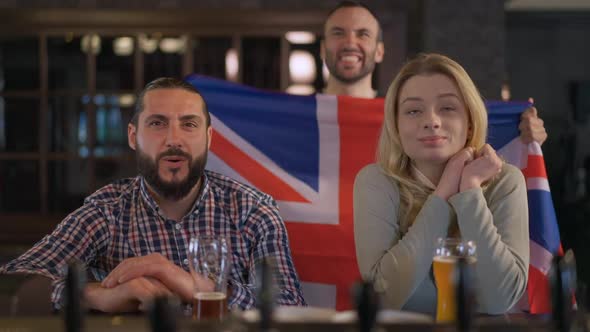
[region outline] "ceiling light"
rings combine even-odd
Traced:
[[[316,41],[316,37],[313,33],[306,31],[290,31],[285,34],[285,38],[292,44],[310,44],[315,42]]]
[[[316,76],[316,69],[315,60],[313,56],[309,52],[301,50],[295,50],[290,53],[289,59],[289,70],[291,81],[298,84],[306,84],[311,83],[315,80]]]
[[[315,93],[315,90],[313,86],[306,84],[296,84],[289,86],[286,90],[287,93],[297,95],[311,95]]]
[[[113,50],[116,55],[121,56],[128,56],[132,54],[134,49],[134,42],[133,38],[129,37],[118,37],[120,38],[116,38],[113,42]]]
[[[225,62],[226,78],[227,80],[237,82],[238,80],[239,63],[238,56],[236,49],[230,48],[226,53]]]
[[[82,37],[81,42],[81,50],[85,53],[91,52],[91,53],[95,55],[99,53],[100,53],[101,47],[101,38],[96,34],[87,34]]]

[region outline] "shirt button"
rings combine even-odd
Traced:
[[[182,225],[179,223],[178,222],[175,226],[176,230],[181,230],[182,229]]]
[[[183,261],[183,264],[186,266],[188,266],[189,262],[188,259],[185,258]]]

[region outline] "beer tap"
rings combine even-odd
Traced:
[[[457,266],[456,292],[457,316],[456,323],[458,332],[468,332],[472,329],[474,314],[473,309],[475,306],[473,286],[474,286],[473,274],[465,256],[458,259]]]
[[[586,283],[580,282],[577,286],[576,299],[577,305],[575,325],[577,330],[581,332],[586,332],[590,331],[590,321],[587,320],[588,313],[587,308],[588,293],[588,289]]]
[[[360,332],[372,332],[375,325],[377,316],[380,306],[378,294],[374,289],[373,283],[368,281],[364,281],[357,284],[353,290],[353,297],[355,300],[356,310],[357,308],[358,321]]]
[[[65,327],[66,332],[78,332],[83,330],[83,320],[84,310],[82,298],[83,296],[83,292],[86,282],[84,265],[77,261],[73,261],[68,264],[64,291],[65,309],[64,313]]]
[[[267,258],[268,259],[261,260],[257,266],[257,287],[256,302],[260,317],[260,331],[270,331],[272,324],[272,318],[275,300],[275,292],[273,279],[274,269],[275,266],[273,261]]]
[[[552,298],[552,313],[553,321],[557,330],[561,332],[570,332],[574,316],[573,306],[577,280],[576,275],[575,259],[572,251],[569,249],[563,257],[555,257],[553,261],[549,276]]]
[[[149,311],[149,319],[152,332],[175,332],[177,329],[176,319],[177,307],[178,309],[177,301],[168,297],[163,296],[155,298],[153,303]]]

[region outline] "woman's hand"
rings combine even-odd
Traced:
[[[462,192],[473,188],[480,187],[485,182],[489,180],[501,172],[503,162],[492,147],[488,144],[486,144],[475,157],[475,158],[464,167],[462,172],[459,191]]]
[[[440,180],[434,192],[434,194],[446,200],[451,196],[459,192],[459,187],[462,179],[462,175],[465,165],[471,162],[474,157],[474,149],[471,147],[466,147],[458,152],[452,157],[449,160],[446,165]]]

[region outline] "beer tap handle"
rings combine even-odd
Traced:
[[[560,262],[561,273],[562,275],[561,279],[563,284],[562,289],[562,296],[564,300],[564,315],[568,332],[574,326],[575,312],[574,313],[575,296],[577,288],[577,281],[576,260],[573,251],[570,249],[565,253]]]
[[[472,271],[465,257],[458,258],[457,267],[456,299],[457,309],[457,328],[459,332],[469,332],[472,328],[474,314],[473,309],[475,304],[474,301],[474,295],[473,288],[474,290]]]
[[[574,302],[574,296],[577,290],[577,279],[576,262],[574,254],[571,249],[567,250],[560,263],[561,267],[562,279],[564,283],[563,294],[567,301],[567,308],[571,309]]]
[[[257,265],[258,286],[257,284],[257,305],[260,315],[260,331],[270,331],[272,324],[272,318],[275,301],[275,295],[273,275],[275,266],[273,261],[268,258],[260,261]]]
[[[153,303],[148,313],[151,329],[152,332],[174,332],[177,330],[176,317],[176,307],[177,309],[176,300],[163,296],[155,298]]]
[[[353,290],[353,299],[354,297],[357,313],[360,332],[371,332],[375,326],[377,315],[379,308],[379,298],[374,289],[373,283],[368,281],[364,281],[357,284]]]
[[[576,296],[577,307],[576,314],[576,322],[580,332],[586,332],[590,331],[590,321],[587,320],[588,314],[587,308],[588,294],[588,289],[586,283],[580,282],[577,289]]]
[[[554,257],[551,269],[549,273],[549,278],[551,287],[552,301],[552,316],[556,329],[562,332],[569,332],[572,326],[573,314],[573,306],[576,283],[575,259],[570,249],[563,257]]]
[[[86,282],[85,273],[85,269],[81,263],[76,261],[68,263],[64,292],[64,312],[65,328],[66,332],[80,332],[83,328],[83,320],[84,310],[82,298],[83,298],[83,292]]]
[[[582,282],[580,282],[577,287],[576,294],[577,311],[585,316],[587,312],[588,307],[587,306],[588,296],[590,295],[588,292],[588,287],[586,283]]]

